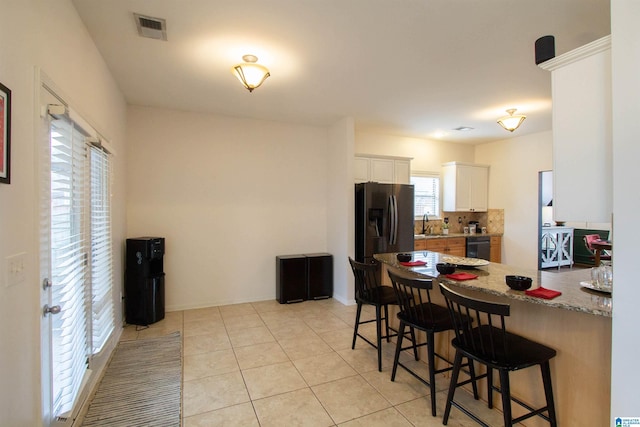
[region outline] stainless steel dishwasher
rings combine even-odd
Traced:
[[[481,259],[490,260],[490,236],[484,236],[470,237],[469,235],[466,239],[466,257],[473,258],[479,258]]]

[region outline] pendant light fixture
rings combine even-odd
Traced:
[[[231,71],[242,83],[247,89],[251,92],[262,84],[270,74],[269,70],[265,67],[257,63],[258,58],[253,55],[244,55],[242,58],[245,62],[232,67]]]
[[[513,115],[518,109],[509,109],[505,111],[510,115],[498,119],[497,122],[499,124],[505,129],[510,132],[512,132],[517,129],[526,118],[526,115]]]

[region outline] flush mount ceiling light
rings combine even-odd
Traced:
[[[507,109],[506,111],[509,115],[498,119],[497,122],[499,124],[506,130],[512,132],[517,129],[526,118],[526,115],[513,115],[518,109]]]
[[[242,82],[242,84],[251,92],[262,84],[270,74],[269,70],[265,67],[257,63],[258,58],[253,55],[244,55],[242,58],[244,63],[233,66],[231,72]]]

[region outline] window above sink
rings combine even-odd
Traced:
[[[439,173],[411,171],[410,183],[414,186],[414,215],[416,220],[422,219],[424,214],[428,215],[428,219],[440,219],[440,178]]]

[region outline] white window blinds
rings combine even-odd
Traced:
[[[88,141],[99,141],[65,114],[59,114],[52,118],[50,124],[50,208],[50,240],[52,291],[52,303],[60,306],[60,313],[52,317],[52,341],[53,410],[55,415],[63,415],[71,411],[81,390],[93,355],[99,353],[110,338],[115,326],[115,319],[113,299],[113,268],[111,214],[111,156],[100,147],[89,145]]]
[[[86,187],[85,172],[86,148],[83,135],[69,120],[58,119],[51,122],[51,249],[52,290],[53,300],[59,302],[61,309],[60,314],[52,317],[52,339],[57,344],[53,346],[52,363],[53,375],[55,379],[53,386],[53,408],[55,414],[61,414],[70,410],[79,391],[87,368],[88,346],[88,324],[86,316],[87,305],[85,276],[86,250],[85,215]]]
[[[91,218],[90,222],[91,234],[91,301],[92,323],[92,350],[94,354],[99,352],[109,337],[114,328],[115,322],[112,291],[113,285],[113,261],[112,257],[110,177],[111,156],[98,147],[90,147],[91,204]]]
[[[425,214],[434,217],[438,217],[440,213],[439,207],[440,205],[439,195],[440,183],[439,176],[435,174],[422,173],[420,174],[412,174],[410,182],[414,185],[414,216],[421,217]]]

